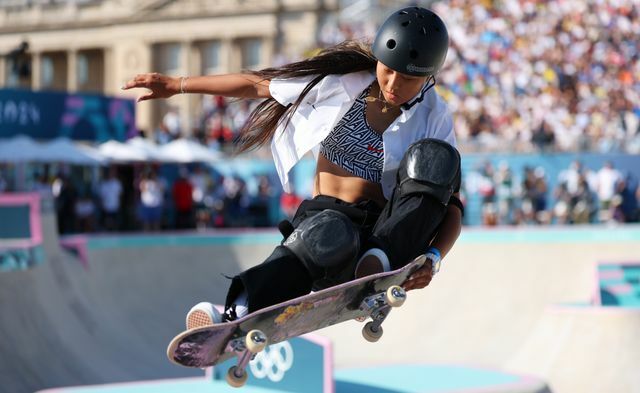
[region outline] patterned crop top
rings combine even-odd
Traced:
[[[365,98],[369,95],[370,85],[356,99],[352,106],[329,134],[321,143],[320,152],[326,159],[359,177],[372,182],[380,183],[383,166],[383,143],[382,136],[370,127],[366,120],[366,103]]]

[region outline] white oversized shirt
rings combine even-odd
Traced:
[[[327,136],[352,105],[360,93],[374,81],[376,75],[368,70],[344,75],[330,75],[324,78],[310,90],[293,115],[285,129],[283,121],[277,128],[271,143],[271,148],[278,175],[285,191],[292,192],[289,176],[291,170],[307,152],[311,151],[317,161],[320,144]],[[426,138],[437,138],[456,146],[452,117],[445,102],[432,88],[425,93],[423,101],[402,112],[383,133],[384,158],[381,183],[385,198],[389,199],[395,186],[395,176],[402,157],[411,143]],[[294,103],[313,76],[308,77],[271,80],[269,88],[271,96],[281,104],[286,106]]]

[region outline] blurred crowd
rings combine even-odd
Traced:
[[[446,19],[452,43],[446,63],[438,78],[437,88],[450,105],[460,146],[463,151],[580,151],[640,153],[640,15],[640,4],[635,0],[618,0],[612,1],[512,0],[492,1],[453,0],[433,3],[432,8]],[[202,115],[196,122],[193,134],[206,145],[223,150],[230,146],[255,103],[249,102],[229,102],[220,96],[203,100]],[[319,34],[318,47],[325,47],[347,39],[371,39],[377,27],[369,20],[363,22],[329,23]],[[155,134],[160,143],[180,134],[178,114],[171,108]],[[276,57],[280,63],[295,60]],[[300,53],[301,57],[314,54],[311,48],[307,53]]]
[[[254,108],[258,105],[258,100],[238,100],[230,99],[220,96],[203,96],[200,111],[201,115],[194,119],[191,131],[191,137],[212,150],[227,153],[232,153],[234,144],[239,133]],[[168,107],[153,134],[154,141],[158,144],[162,145],[182,137],[187,134],[181,127],[179,110],[175,107]]]
[[[556,224],[563,225],[601,223],[636,223],[640,221],[640,189],[637,177],[630,173],[624,173],[615,168],[612,162],[607,162],[597,170],[589,170],[579,161],[573,161],[569,167],[559,172],[553,188],[549,186],[548,175],[542,167],[524,167],[523,173],[519,176],[514,173],[506,162],[502,162],[495,167],[489,162],[467,177],[466,188],[478,193],[481,199],[482,224],[486,226]]]
[[[121,231],[200,230],[211,228],[258,227],[275,227],[283,218],[291,218],[305,196],[283,192],[274,173],[256,174],[247,176],[223,175],[212,166],[196,164],[186,166],[122,165],[103,168],[97,178],[60,171],[52,178],[44,174],[36,173],[28,185],[28,190],[53,199],[57,213],[59,229],[61,234]],[[545,167],[536,164],[523,166],[512,161],[479,161],[463,174],[462,199],[466,206],[465,224],[490,226],[600,224],[607,223],[640,223],[640,185],[637,171],[619,169],[609,160],[598,167],[587,168],[580,160],[574,160],[567,168]],[[6,182],[0,181],[0,192],[5,191]]]
[[[123,166],[106,168],[98,182],[78,182],[78,178],[61,173],[57,174],[52,181],[47,181],[46,176],[36,175],[29,189],[46,197],[53,197],[60,234],[139,230],[147,232],[165,230],[179,230],[240,227],[271,227],[294,213],[302,199],[293,195],[277,191],[268,176],[261,175],[256,177],[256,189],[250,191],[245,180],[237,176],[222,176],[212,171],[210,167],[199,165],[178,167],[176,173],[151,165],[135,169],[133,177],[129,176],[129,168]]]
[[[433,4],[434,11],[446,17],[451,39],[451,47],[446,64],[438,79],[440,91],[446,98],[455,117],[455,129],[462,146],[477,150],[527,151],[536,150],[619,152],[640,153],[640,39],[640,3],[636,0],[589,0],[583,1],[541,0],[512,0],[490,1],[452,0]]]
[[[449,103],[460,148],[463,152],[543,152],[584,151],[640,154],[640,3],[636,0],[510,0],[492,1],[451,0],[432,3],[431,7],[446,19],[452,42],[445,67],[438,77],[437,89]],[[257,187],[247,187],[246,179],[234,176],[217,176],[203,166],[192,165],[179,168],[169,176],[153,165],[131,170],[108,168],[97,183],[77,183],[64,174],[52,178],[40,174],[33,179],[32,190],[54,194],[62,232],[141,229],[145,230],[276,225],[279,219],[292,215],[300,201],[300,196],[283,193],[277,181],[264,175],[253,180]],[[638,180],[632,175],[620,172],[610,163],[596,170],[589,170],[577,161],[552,180],[542,167],[533,165],[516,174],[504,163],[494,166],[489,163],[465,175],[468,195],[478,193],[481,200],[481,220],[484,225],[569,224],[604,222],[638,222]],[[189,135],[215,151],[232,152],[237,135],[257,102],[230,100],[221,97],[203,96],[199,115],[192,121],[191,130],[181,129],[180,113],[170,106],[151,135],[159,145]],[[374,17],[363,22],[328,23],[319,35],[318,47],[325,47],[349,39],[371,38],[375,33]],[[10,187],[0,174],[0,192]],[[268,148],[253,154],[269,158]],[[296,60],[276,56],[278,64]],[[318,48],[311,48],[300,57],[313,54]]]

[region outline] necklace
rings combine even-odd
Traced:
[[[382,113],[387,113],[389,109],[393,108],[393,106],[391,106],[387,107],[388,103],[384,98],[382,95],[381,89],[379,87],[378,97],[375,97],[370,95],[365,98],[366,103],[367,102],[375,102],[377,101],[383,104],[383,108],[381,110]]]

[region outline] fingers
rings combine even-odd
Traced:
[[[138,74],[133,78],[125,83],[121,88],[123,90],[127,90],[133,88],[151,88],[152,82],[159,79],[158,76],[160,75],[157,73],[147,73],[143,74]]]
[[[144,74],[139,74],[124,84],[121,88],[123,90],[128,90],[134,88],[145,88],[151,90],[138,98],[137,101],[138,102],[159,98],[167,98],[176,93],[169,91],[167,84],[170,79],[158,73],[146,73]]]
[[[408,291],[415,289],[421,289],[428,286],[432,279],[432,273],[430,268],[421,268],[413,274],[407,279],[403,285],[403,288]]]
[[[132,79],[126,82],[125,83],[121,88],[123,90],[127,90],[133,88],[140,87],[144,87],[140,85],[140,84],[142,80],[141,78],[142,74],[138,74]]]

